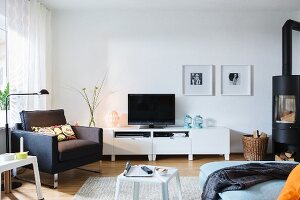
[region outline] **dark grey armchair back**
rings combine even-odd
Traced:
[[[63,109],[58,109],[56,110],[50,110],[30,111],[24,111],[20,112],[20,114],[22,125],[23,130],[28,131],[32,131],[31,127],[33,126],[40,127],[46,127],[56,125],[61,125],[66,124],[66,120]]]

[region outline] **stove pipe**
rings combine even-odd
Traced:
[[[292,75],[292,32],[293,30],[300,31],[300,22],[294,21],[290,19],[288,20],[287,20],[282,28],[282,71],[282,75],[285,76]]]

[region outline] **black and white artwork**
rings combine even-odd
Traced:
[[[190,76],[190,84],[193,85],[202,85],[202,73],[191,73]]]
[[[240,73],[232,72],[234,73],[229,73],[228,77],[229,83],[229,85],[240,85],[241,75]]]
[[[252,66],[250,65],[222,65],[221,68],[221,95],[252,95]]]
[[[183,68],[183,94],[186,95],[213,95],[213,70],[214,66],[212,65],[184,65]]]

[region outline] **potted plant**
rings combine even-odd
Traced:
[[[89,127],[94,127],[96,126],[95,117],[95,112],[97,108],[103,99],[101,98],[100,98],[104,83],[104,82],[106,78],[106,74],[100,85],[95,85],[92,91],[89,91],[93,94],[88,94],[87,88],[82,88],[82,90],[78,90],[81,95],[85,101],[88,107],[90,116],[89,121]]]
[[[0,88],[0,121],[1,125],[4,125],[5,123],[5,115],[6,103],[6,99],[9,94],[9,83],[7,83],[5,88],[3,89],[5,90],[1,90]],[[7,102],[8,104],[8,110],[9,108],[9,98]]]

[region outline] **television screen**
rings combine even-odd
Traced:
[[[170,125],[175,124],[175,94],[128,94],[128,124],[131,125]]]

